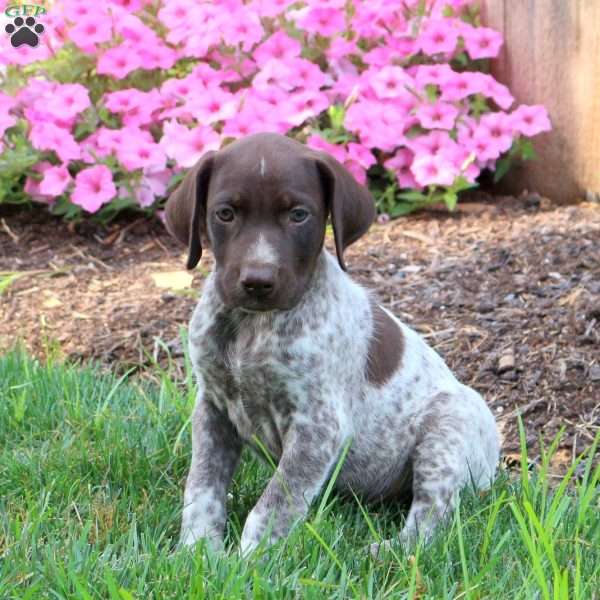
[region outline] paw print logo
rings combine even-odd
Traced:
[[[11,45],[15,48],[25,44],[35,48],[39,42],[39,37],[44,31],[44,26],[39,23],[36,24],[35,18],[30,16],[24,20],[21,16],[14,18],[13,23],[6,24],[5,29],[6,33],[10,35]]]

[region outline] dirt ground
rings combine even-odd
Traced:
[[[534,461],[539,454],[538,438],[550,441],[562,427],[566,428],[559,454],[564,464],[590,444],[600,428],[600,205],[586,204],[553,208],[537,196],[465,203],[453,214],[431,211],[372,228],[368,235],[349,249],[346,257],[352,276],[379,293],[382,303],[427,338],[461,379],[483,393],[503,429],[505,455],[514,457],[518,450],[517,413],[523,417]],[[179,329],[187,324],[204,278],[212,263],[206,255],[191,279],[184,271],[184,249],[171,240],[159,221],[138,220],[122,221],[108,228],[85,224],[72,228],[40,211],[25,214],[0,208],[0,353],[20,342],[39,357],[56,353],[67,359],[92,359],[113,369],[134,369],[147,376],[146,367],[157,362],[166,365],[168,352],[180,374],[184,365]]]

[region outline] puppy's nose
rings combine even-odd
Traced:
[[[240,277],[242,286],[247,294],[256,298],[264,298],[268,296],[273,292],[275,285],[275,280],[276,274],[275,269],[269,266],[252,266],[243,269]]]

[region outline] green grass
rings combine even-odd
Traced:
[[[402,551],[381,561],[372,561],[364,550],[374,538],[394,536],[401,528],[403,512],[393,507],[367,507],[329,495],[316,502],[307,522],[295,530],[287,540],[243,560],[235,553],[243,520],[268,479],[270,470],[247,455],[233,485],[229,509],[228,555],[213,555],[201,545],[193,552],[173,552],[178,533],[182,488],[190,453],[189,416],[194,399],[191,385],[176,387],[165,373],[158,372],[156,385],[105,376],[90,368],[37,363],[16,352],[0,358],[0,599],[54,599],[257,598],[494,598],[558,600],[600,598],[600,471],[589,461],[581,479],[567,478],[557,487],[548,486],[547,457],[539,471],[512,481],[502,473],[493,489],[484,495],[466,491],[461,506],[430,545],[407,557]]]

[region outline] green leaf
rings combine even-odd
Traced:
[[[126,197],[118,197],[102,207],[96,214],[97,218],[102,222],[106,223],[115,218],[120,211],[133,208],[136,209],[140,208],[139,204],[133,197],[128,196]]]
[[[395,205],[388,213],[391,218],[395,218],[409,214],[423,207],[427,203],[418,204],[403,202]]]
[[[83,209],[80,207],[70,202],[65,196],[62,196],[57,199],[55,203],[51,209],[52,214],[63,217],[67,220],[73,220],[79,218],[83,213]]]
[[[522,160],[531,160],[536,158],[536,153],[533,144],[531,140],[522,140],[520,146],[521,156]]]
[[[462,52],[453,58],[453,62],[455,62],[458,66],[462,67],[466,67],[469,63],[469,60],[465,52]]]
[[[506,174],[510,167],[511,163],[510,159],[507,157],[499,160],[496,164],[496,168],[493,179],[494,183],[498,183]]]
[[[336,104],[329,107],[327,111],[331,124],[333,129],[337,130],[343,128],[343,124],[345,116],[345,110],[343,105]]]
[[[449,189],[450,190],[457,193],[470,189],[478,187],[478,183],[473,183],[468,180],[461,174],[455,181]]]
[[[427,84],[425,87],[425,93],[427,100],[431,102],[435,102],[438,98],[438,89],[437,85],[433,84]]]
[[[481,94],[477,94],[471,99],[470,104],[472,116],[477,119],[484,113],[489,112],[489,107],[487,103],[486,98]]]
[[[443,198],[444,202],[449,210],[452,211],[456,208],[458,197],[457,193],[451,190],[449,190],[444,193]]]
[[[396,195],[397,198],[411,202],[420,202],[427,201],[427,196],[421,192],[414,190],[412,191],[402,192]]]
[[[26,275],[28,273],[20,272],[0,272],[0,296],[5,293],[13,282]]]

